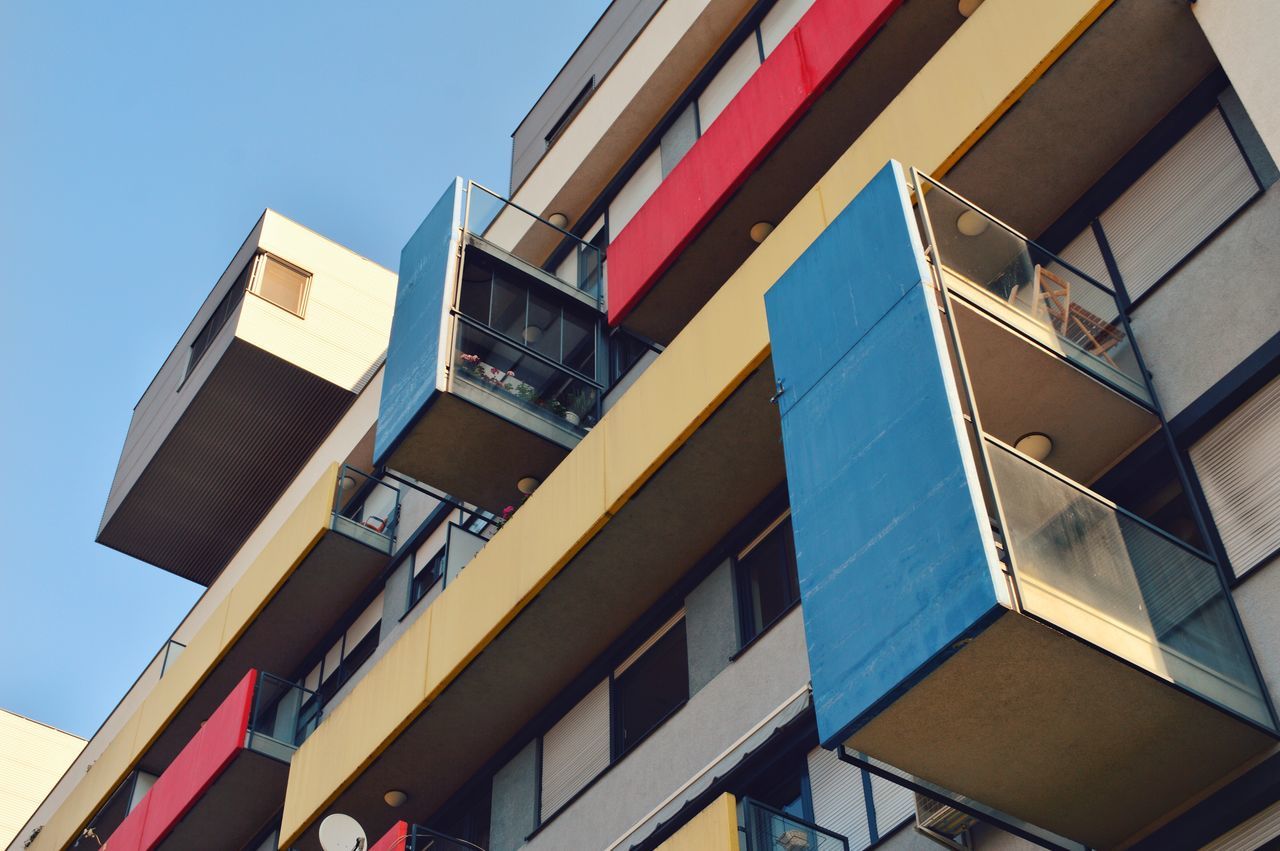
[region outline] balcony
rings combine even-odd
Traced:
[[[743,799],[739,805],[739,830],[741,838],[741,851],[845,851],[849,848],[847,839],[824,829],[817,825],[750,799]]]
[[[1153,485],[1137,447],[1162,447],[1159,419],[1138,349],[1107,290],[936,183],[889,164],[765,296],[775,368],[782,385],[782,427],[820,739],[829,747],[841,745],[1021,820],[1096,848],[1120,846],[1274,747],[1273,715],[1216,563],[1201,548],[1185,500],[1163,488],[1127,505],[1102,494],[1120,480]],[[1152,518],[1176,519],[1176,536]]]
[[[387,344],[394,294],[393,274],[273,212],[267,210],[243,244],[135,407],[99,530],[98,541],[198,583],[209,585],[259,522],[372,375]]]
[[[369,847],[369,851],[412,851],[487,851],[480,846],[464,840],[451,837],[434,830],[400,820],[387,833]]]
[[[154,851],[158,849],[217,849],[244,846],[282,804],[290,757],[314,727],[314,720],[305,720],[299,711],[311,695],[306,690],[264,672],[249,671],[109,836],[104,847],[112,851]]]
[[[599,419],[606,372],[600,303],[602,252],[473,183],[458,181],[441,198],[402,252],[400,282],[375,446],[375,461],[485,507],[500,507],[521,498],[515,482],[524,477],[543,479]]]

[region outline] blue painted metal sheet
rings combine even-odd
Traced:
[[[389,342],[375,438],[374,462],[380,466],[420,415],[443,389],[440,363],[442,334],[452,292],[448,282],[451,266],[456,253],[465,189],[461,178],[453,181],[403,248],[401,255],[395,307]]]
[[[879,173],[765,296],[775,372],[784,382],[782,427],[808,651],[820,739],[826,747],[838,744],[952,652],[955,642],[987,625],[1001,609],[991,558],[990,535],[964,430],[935,302],[900,167],[894,162]]]

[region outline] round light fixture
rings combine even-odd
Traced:
[[[351,492],[356,486],[356,481],[354,477],[348,473],[344,473],[340,481],[340,488],[343,493]]]
[[[749,232],[750,239],[757,244],[761,243],[771,234],[775,227],[773,223],[765,221],[761,221],[752,225]]]
[[[984,0],[959,0],[958,5],[958,11],[960,15],[966,18],[970,17],[982,4]]]
[[[988,229],[990,222],[986,217],[974,210],[965,210],[956,218],[956,228],[963,235],[967,237],[975,237],[983,233]]]
[[[1052,439],[1043,433],[1033,432],[1020,437],[1014,444],[1014,448],[1037,461],[1043,462],[1052,453],[1054,446]]]
[[[532,494],[540,484],[540,480],[534,477],[527,476],[520,479],[517,483],[517,488],[519,492],[527,496]]]
[[[544,331],[539,326],[533,325],[529,325],[524,328],[522,332],[522,337],[525,342],[531,344],[537,342]]]
[[[386,804],[392,807],[398,807],[404,804],[407,800],[408,796],[403,790],[393,789],[385,792],[383,797]]]
[[[563,229],[567,228],[569,221],[568,217],[565,214],[557,212],[549,215],[548,220],[549,223],[558,228]]]

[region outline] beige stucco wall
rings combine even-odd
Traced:
[[[1273,158],[1280,162],[1280,76],[1275,73],[1276,66],[1275,49],[1280,40],[1280,4],[1272,0],[1197,0],[1191,8]]]

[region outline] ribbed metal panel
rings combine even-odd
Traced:
[[[1275,847],[1273,843],[1280,835],[1280,802],[1272,805],[1236,827],[1204,846],[1202,851],[1254,851],[1258,849]]]
[[[870,833],[862,770],[840,760],[835,752],[821,748],[816,748],[808,754],[808,766],[815,821],[819,826],[845,836],[849,841],[850,851],[858,851],[870,845]]]
[[[610,746],[609,681],[604,679],[543,736],[542,754],[541,815],[544,820],[554,813],[589,782],[609,766]]]
[[[1221,113],[1214,109],[1103,213],[1099,218],[1130,297],[1136,299],[1153,285],[1256,193],[1259,188]]]
[[[217,365],[101,530],[98,541],[203,585],[210,585],[356,396],[349,391],[240,340],[233,340]]]
[[[1280,547],[1280,379],[1272,381],[1211,430],[1191,447],[1190,454],[1235,574],[1241,575]]]

